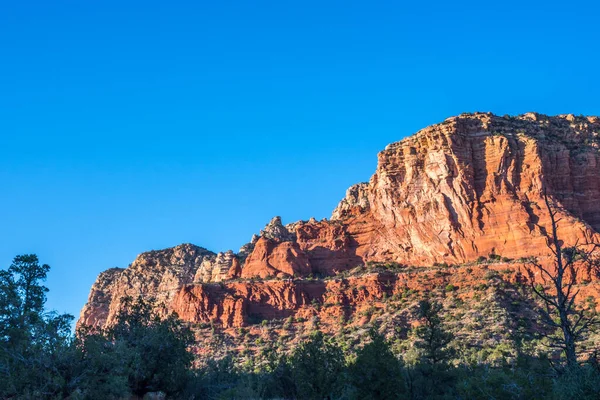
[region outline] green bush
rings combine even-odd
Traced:
[[[351,383],[354,388],[352,397],[358,399],[402,399],[406,397],[406,388],[402,373],[402,364],[392,353],[389,345],[385,340],[385,338],[374,329],[371,329],[369,334],[370,342],[357,351],[355,360],[350,366],[349,378]]]

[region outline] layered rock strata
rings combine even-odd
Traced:
[[[488,113],[474,113],[453,117],[388,146],[378,156],[378,166],[370,181],[352,186],[333,212],[331,220],[317,221],[313,219],[284,225],[278,216],[236,254],[231,251],[217,254],[193,245],[182,245],[169,249],[141,254],[129,268],[107,270],[99,276],[79,320],[79,325],[104,326],[111,323],[123,297],[141,295],[155,298],[168,311],[173,309],[190,322],[217,321],[225,326],[242,326],[252,314],[282,316],[311,299],[313,290],[290,280],[295,278],[333,276],[363,264],[392,262],[411,266],[424,267],[439,263],[463,264],[491,254],[515,259],[534,256],[544,260],[550,253],[548,247],[549,216],[543,200],[544,191],[559,209],[559,234],[566,244],[600,241],[600,118],[565,115],[553,117],[530,113],[515,117],[501,117]],[[259,289],[251,280],[268,279],[271,284]],[[327,292],[332,288],[324,284],[320,290]],[[219,281],[227,290],[215,285]]]

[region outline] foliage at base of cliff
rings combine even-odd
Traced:
[[[410,290],[381,298],[369,306],[338,320],[337,326],[330,321],[289,319],[257,321],[252,325],[234,330],[185,323],[173,315],[158,315],[149,300],[125,298],[115,326],[105,330],[80,330],[75,338],[67,329],[70,316],[47,313],[44,308],[46,290],[41,283],[50,267],[40,266],[35,256],[19,256],[7,271],[0,273],[0,398],[12,399],[112,399],[154,397],[185,399],[558,399],[596,399],[600,389],[600,364],[597,358],[598,333],[593,331],[578,346],[581,363],[575,368],[567,368],[561,353],[552,351],[545,345],[549,332],[538,322],[537,303],[528,286],[504,280],[497,272],[490,273],[486,284],[470,291],[447,285],[424,291]],[[316,309],[325,306],[317,303],[310,306]],[[209,343],[205,347],[194,343]]]

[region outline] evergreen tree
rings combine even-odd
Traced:
[[[139,298],[135,301],[129,297],[122,300],[123,308],[117,317],[117,323],[106,332],[106,337],[114,347],[114,351],[123,364],[124,373],[128,380],[128,384],[132,393],[138,396],[142,396],[147,393],[161,391],[169,395],[174,395],[183,390],[193,358],[188,348],[193,342],[193,336],[190,330],[184,326],[175,314],[171,314],[165,318],[161,318],[153,309],[151,302]]]
[[[449,362],[453,354],[449,346],[453,336],[445,328],[440,313],[443,307],[440,303],[424,299],[419,302],[416,312],[416,317],[422,322],[414,331],[415,339],[414,343],[418,356],[416,363],[407,369],[407,386],[412,399],[428,399],[445,398],[454,392],[453,371],[450,370]]]
[[[359,399],[400,399],[405,397],[406,393],[405,385],[402,375],[402,367],[400,361],[395,357],[390,348],[383,335],[379,334],[376,329],[372,328],[369,333],[370,342],[360,349],[357,353],[355,362],[351,365],[350,372],[350,381],[356,390],[354,398]]]
[[[318,399],[333,398],[340,393],[343,385],[345,364],[343,354],[340,348],[334,344],[326,341],[322,332],[316,331],[311,336],[309,340],[299,345],[293,353],[290,360],[292,377],[295,384],[297,398],[306,399]]]
[[[414,344],[421,352],[423,362],[433,365],[444,363],[451,357],[452,353],[448,346],[452,339],[452,335],[444,329],[440,313],[443,308],[441,304],[437,302],[432,302],[427,299],[420,301],[416,313],[421,323],[415,330],[417,338]]]
[[[70,325],[73,317],[66,314],[46,313],[44,310],[47,288],[40,283],[45,280],[50,267],[46,264],[40,265],[36,254],[16,256],[9,268],[0,272],[0,397],[41,398],[52,397],[62,392],[65,382],[63,374],[65,364],[60,363],[61,356],[71,343]]]

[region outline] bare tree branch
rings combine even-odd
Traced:
[[[572,367],[577,365],[577,344],[589,331],[591,327],[600,324],[595,312],[589,314],[582,310],[577,308],[576,301],[581,289],[576,288],[582,265],[586,267],[588,272],[600,275],[600,261],[595,256],[600,244],[587,240],[583,246],[578,238],[573,246],[563,248],[563,242],[559,239],[558,230],[558,223],[562,221],[562,217],[557,218],[560,209],[550,198],[544,188],[543,197],[550,220],[551,229],[548,233],[547,246],[554,258],[554,269],[552,270],[536,260],[529,264],[528,272],[531,279],[531,286],[536,296],[542,300],[545,308],[539,310],[542,320],[550,327],[561,332],[558,337],[552,334],[543,335],[550,341],[548,347],[562,350],[566,356],[567,366]],[[550,294],[536,287],[534,271],[538,271],[542,279],[552,282],[552,288]]]

